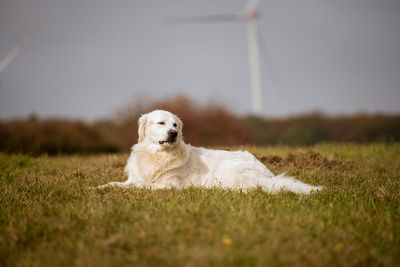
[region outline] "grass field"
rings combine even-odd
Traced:
[[[246,193],[216,189],[191,188],[183,190],[104,189],[92,190],[87,187],[125,179],[123,170],[128,154],[82,156],[32,157],[21,155],[0,154],[0,264],[8,266],[32,265],[37,266],[118,266],[123,265],[144,266],[209,266],[332,265],[375,265],[400,266],[400,144],[380,144],[366,145],[344,144],[322,144],[309,148],[269,147],[251,147],[247,148],[276,173],[284,171],[306,182],[326,186],[326,191],[309,196],[302,196],[284,192],[273,195],[257,190]]]

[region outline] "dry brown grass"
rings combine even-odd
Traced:
[[[79,156],[35,157],[0,154],[0,264],[6,266],[94,266],[118,266],[123,265],[146,266],[251,266],[311,265],[316,266],[339,265],[343,266],[378,265],[396,266],[400,264],[400,196],[400,145],[356,145],[352,144],[338,145],[324,144],[312,148],[296,147],[251,147],[247,148],[276,172],[284,170],[306,182],[327,186],[323,192],[308,197],[285,193],[271,195],[258,190],[245,193],[226,190],[193,188],[182,190],[168,190],[118,189],[92,190],[87,187],[125,179],[122,169],[129,154],[117,154],[90,156]]]

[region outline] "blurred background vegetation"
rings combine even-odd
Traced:
[[[141,114],[157,109],[164,109],[175,113],[183,120],[185,141],[193,145],[200,146],[261,145],[285,145],[296,146],[311,145],[322,142],[354,142],[358,143],[381,142],[393,142],[400,141],[400,115],[366,114],[361,114],[341,116],[329,116],[318,112],[285,118],[264,118],[252,116],[239,117],[219,104],[200,105],[184,96],[177,96],[160,101],[152,102],[147,105],[140,99],[120,109],[110,118],[90,122],[62,119],[41,119],[34,115],[27,118],[0,121],[0,151],[11,153],[20,152],[36,155],[41,154],[64,154],[83,153],[128,152],[130,147],[137,141],[137,120]]]

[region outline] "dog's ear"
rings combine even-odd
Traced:
[[[145,139],[147,126],[148,124],[148,117],[146,113],[139,118],[138,123],[139,127],[138,128],[138,143],[141,143]]]

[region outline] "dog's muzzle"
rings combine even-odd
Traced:
[[[159,144],[163,144],[165,143],[172,144],[176,142],[178,134],[177,131],[173,130],[169,130],[168,133],[168,137],[166,141],[159,141]]]

